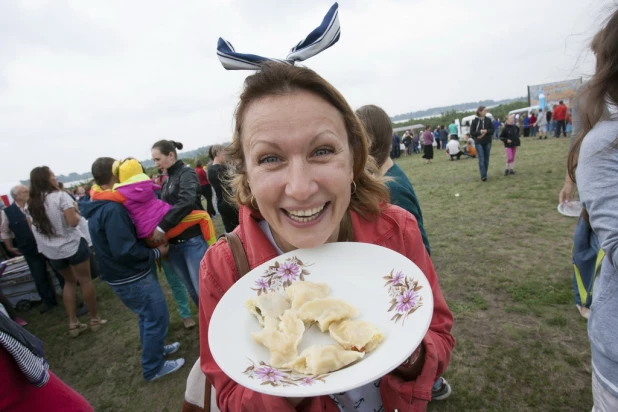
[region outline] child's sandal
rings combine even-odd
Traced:
[[[96,332],[104,326],[107,322],[107,320],[104,320],[100,318],[92,318],[90,321],[90,327],[93,332]]]
[[[88,326],[79,322],[74,324],[69,324],[69,335],[73,338],[74,338],[78,336],[82,333],[87,330]]]

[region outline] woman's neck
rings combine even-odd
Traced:
[[[381,176],[385,176],[388,171],[394,164],[393,160],[389,157],[387,157],[387,159],[380,168],[380,172]]]

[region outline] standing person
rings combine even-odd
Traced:
[[[572,112],[571,108],[568,108],[565,120],[566,124],[566,128],[565,131],[566,135],[570,135],[571,134],[573,129],[572,126]]]
[[[566,126],[567,108],[565,104],[564,106],[563,100],[560,100],[558,105],[554,107],[553,116],[554,121],[555,120],[556,124],[555,137],[559,139],[561,132],[562,132],[566,138]]]
[[[501,123],[500,119],[496,117],[493,121],[492,123],[494,131],[493,135],[493,139],[495,140],[499,139],[499,138]]]
[[[407,156],[411,154],[411,151],[412,139],[409,131],[406,131],[404,134],[402,141],[405,147],[405,155]]]
[[[552,117],[553,117],[553,113],[550,106],[548,104],[547,109],[546,117],[547,123],[548,133],[552,133],[555,129],[555,122]]]
[[[433,132],[434,140],[436,147],[437,150],[441,150],[441,143],[439,131],[439,127],[436,127]]]
[[[398,133],[393,133],[392,138],[392,152],[391,157],[394,158],[399,158],[400,156],[400,141],[401,143],[400,137],[396,134]]]
[[[450,136],[451,139],[453,139],[453,137],[459,138],[458,126],[457,125],[455,121],[452,122],[452,123],[448,125],[448,132]]]
[[[423,158],[426,159],[426,164],[429,164],[433,158],[433,148],[434,136],[430,129],[430,126],[425,126],[425,130],[422,135],[423,147]]]
[[[217,208],[222,218],[225,230],[228,234],[233,231],[239,223],[239,213],[237,208],[230,201],[230,197],[231,191],[228,185],[228,169],[226,149],[221,145],[211,146],[213,157],[213,163],[208,169],[209,179],[215,191],[217,202]]]
[[[543,109],[539,109],[539,114],[536,121],[535,126],[538,130],[539,134],[538,140],[544,139],[547,139],[547,117],[544,112],[543,114]]]
[[[401,253],[418,265],[429,281],[434,301],[431,323],[422,342],[409,359],[384,376],[359,388],[329,395],[294,399],[264,395],[241,386],[229,378],[214,360],[209,346],[208,327],[214,309],[225,293],[238,278],[229,244],[221,239],[209,251],[201,264],[200,351],[201,368],[215,388],[218,407],[225,411],[265,411],[292,412],[297,409],[307,412],[339,412],[337,404],[346,405],[345,410],[354,408],[353,404],[363,402],[363,410],[406,411],[425,411],[432,392],[432,386],[448,365],[455,342],[450,332],[453,320],[441,290],[431,259],[424,248],[416,220],[409,212],[388,204],[388,189],[380,182],[375,165],[368,164],[368,141],[362,126],[341,94],[311,69],[276,62],[263,64],[260,71],[246,79],[237,110],[231,150],[232,161],[237,162],[239,172],[234,182],[235,199],[241,206],[241,223],[237,229],[250,268],[297,248],[315,248],[327,243],[354,241],[379,245]],[[318,209],[313,216],[300,217],[304,210]],[[272,154],[271,145],[282,148]]]
[[[69,333],[71,337],[76,337],[86,330],[88,326],[79,322],[76,313],[76,290],[78,282],[81,289],[84,300],[91,317],[89,326],[95,332],[108,322],[100,318],[98,312],[95,292],[91,277],[90,264],[90,249],[86,240],[82,235],[78,227],[81,218],[75,201],[70,198],[68,194],[58,189],[55,175],[47,166],[33,168],[30,174],[30,190],[28,202],[28,213],[32,220],[33,233],[40,252],[48,258],[51,264],[61,275],[65,282],[63,290],[63,299],[69,322]]]
[[[369,142],[370,151],[369,153],[376,161],[381,176],[385,176],[392,179],[385,183],[391,195],[391,203],[401,207],[415,216],[426,250],[430,254],[430,248],[429,241],[424,228],[423,219],[420,204],[411,182],[405,174],[403,170],[389,158],[389,142],[392,131],[392,124],[390,118],[382,108],[374,105],[365,105],[355,111],[355,113],[365,128]]]
[[[439,131],[439,136],[441,143],[443,149],[445,149],[449,139],[449,134],[444,125],[441,125]]]
[[[415,154],[420,153],[420,147],[419,149],[420,143],[420,139],[419,132],[416,130],[414,130],[413,133],[413,153]]]
[[[595,35],[592,42],[592,50],[596,56],[596,72],[585,86],[578,91],[577,126],[581,123],[582,129],[569,154],[568,168],[570,177],[577,185],[580,197],[591,228],[597,236],[601,247],[605,254],[594,284],[595,293],[588,322],[588,332],[591,348],[593,412],[612,412],[618,410],[618,325],[616,321],[618,310],[618,209],[618,188],[615,183],[618,172],[618,116],[609,113],[605,104],[615,105],[618,100],[618,9],[609,18],[604,28]]]
[[[139,334],[142,347],[142,360],[143,377],[149,382],[176,371],[185,363],[183,358],[167,362],[164,357],[177,351],[181,345],[177,342],[169,345],[164,344],[168,331],[169,315],[165,299],[156,274],[151,269],[156,260],[167,254],[170,246],[166,243],[150,250],[143,240],[138,240],[135,228],[126,208],[116,201],[96,200],[83,206],[84,214],[88,220],[89,229],[97,255],[101,264],[101,277],[110,287],[128,309],[138,315]],[[111,190],[118,179],[112,172],[113,158],[102,157],[94,161],[91,170],[93,177],[102,190]]]
[[[47,259],[43,254],[39,252],[36,241],[26,214],[26,205],[29,195],[27,186],[19,185],[14,187],[9,191],[15,202],[0,212],[0,232],[4,243],[8,251],[16,256],[24,256],[38,292],[43,302],[43,306],[40,312],[44,313],[57,306],[56,295],[55,288],[48,274],[47,267]]]
[[[530,135],[530,128],[531,120],[528,115],[529,114],[525,114],[523,117],[523,123],[522,121],[523,129],[523,136],[525,137],[529,137]]]
[[[209,182],[206,171],[201,160],[197,159],[195,166],[195,171],[198,177],[199,183],[201,190],[202,196],[206,199],[207,203],[207,212],[211,217],[215,217],[216,213],[213,206],[212,193],[212,188]]]
[[[512,114],[507,116],[506,123],[500,135],[501,140],[504,142],[506,155],[506,168],[503,176],[513,175],[515,174],[514,167],[515,158],[517,149],[520,145],[520,132],[518,127],[514,123],[514,117]]]
[[[537,131],[537,130],[535,125],[537,121],[537,117],[535,112],[532,112],[530,116],[530,136],[532,137],[536,137]]]
[[[475,140],[475,147],[477,152],[479,164],[479,168],[482,182],[486,182],[489,165],[490,154],[492,142],[493,126],[491,120],[486,117],[487,110],[485,106],[480,106],[477,110],[475,119],[472,121],[471,130],[471,135]]]
[[[177,149],[182,151],[182,143],[169,140],[160,140],[154,144],[151,151],[152,157],[157,167],[162,169],[168,176],[162,187],[161,199],[172,206],[155,229],[151,235],[154,242],[162,242],[165,238],[165,233],[177,225],[194,210],[203,210],[201,202],[201,190],[196,172],[178,158]],[[200,225],[195,225],[188,228],[178,236],[169,240],[170,245],[168,258],[175,272],[183,281],[194,303],[198,306],[199,278],[199,264],[209,246],[201,233]]]

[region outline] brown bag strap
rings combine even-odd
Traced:
[[[222,235],[222,237],[225,237],[227,242],[231,249],[234,259],[237,271],[240,278],[250,271],[248,259],[241,241],[239,237],[236,233],[233,232]]]
[[[221,235],[220,238],[224,237],[230,247],[235,263],[239,278],[243,276],[250,271],[250,268],[247,256],[239,236],[235,233],[232,232]],[[210,412],[211,398],[211,390],[212,386],[208,379],[205,379],[204,406],[203,408],[204,412]]]

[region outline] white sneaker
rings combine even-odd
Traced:
[[[183,358],[178,358],[180,359],[166,361],[158,373],[152,378],[147,382],[151,382],[166,375],[177,371],[184,365],[185,361]]]

